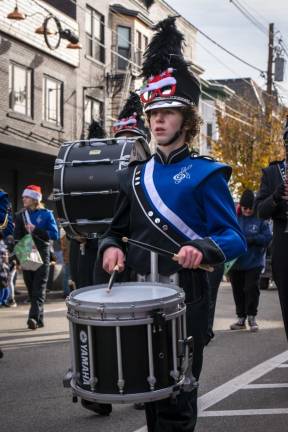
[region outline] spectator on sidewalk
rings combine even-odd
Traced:
[[[266,249],[272,239],[272,235],[270,227],[267,221],[260,220],[254,213],[253,207],[254,203],[254,194],[252,190],[246,189],[243,193],[240,200],[240,204],[237,210],[239,224],[246,238],[248,248],[246,253],[237,259],[229,273],[230,280],[232,287],[238,321],[230,325],[230,330],[237,330],[246,329],[246,319],[248,316],[248,324],[252,332],[258,331],[258,325],[256,321],[260,294],[259,282],[261,271],[264,269]]]
[[[28,233],[30,233],[41,256],[43,263],[36,271],[31,271],[23,270],[23,278],[28,290],[28,294],[31,305],[27,322],[28,328],[35,330],[36,329],[44,326],[44,303],[46,294],[46,290],[49,272],[50,254],[50,245],[49,240],[57,240],[59,235],[56,222],[52,211],[45,209],[42,203],[42,198],[41,187],[34,185],[30,185],[25,188],[22,195],[24,208],[20,212],[16,214],[15,225],[15,241],[18,241]]]

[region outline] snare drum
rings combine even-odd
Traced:
[[[83,399],[105,403],[122,403],[145,402],[166,398],[179,389],[183,383],[188,354],[185,346],[186,334],[186,309],[184,301],[185,295],[182,289],[176,286],[153,283],[127,283],[114,285],[110,293],[106,293],[106,285],[82,288],[73,292],[67,301],[72,357],[73,376],[71,382],[71,386],[74,392]]]

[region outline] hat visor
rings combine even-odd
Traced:
[[[164,100],[160,101],[156,101],[144,107],[144,112],[147,112],[155,109],[174,108],[178,108],[187,106],[188,105],[184,103],[176,100]]]
[[[116,138],[121,134],[123,134],[124,137],[124,133],[133,133],[133,135],[138,136],[140,135],[146,137],[145,133],[141,130],[136,128],[124,128],[122,129],[117,131],[114,135],[115,139]]]

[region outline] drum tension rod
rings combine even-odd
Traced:
[[[156,311],[152,311],[151,317],[153,318],[153,333],[160,332],[163,330],[165,323],[166,319],[166,315],[160,310],[154,310]]]

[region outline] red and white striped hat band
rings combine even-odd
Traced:
[[[41,190],[40,187],[31,188],[28,186],[29,187],[25,188],[22,194],[22,197],[29,197],[39,202],[41,202],[42,198],[42,195],[40,191]],[[39,190],[34,190],[37,188]]]

